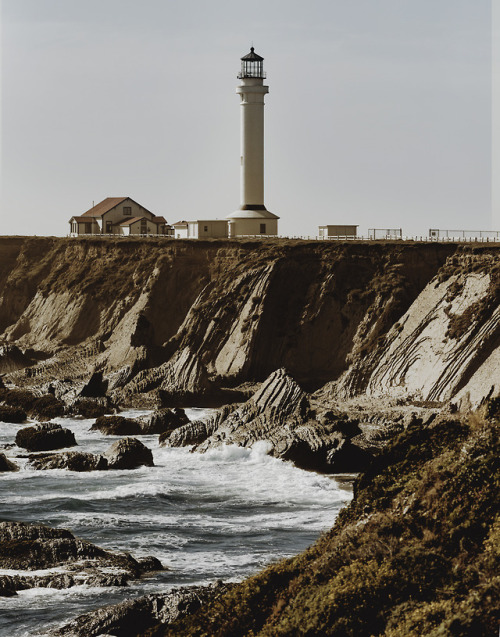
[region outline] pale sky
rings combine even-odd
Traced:
[[[239,99],[235,92],[240,61],[252,45],[263,58],[269,89],[265,109],[265,205],[280,217],[279,234],[313,236],[322,224],[359,224],[360,235],[370,228],[402,227],[405,235],[426,235],[429,228],[491,229],[491,1],[485,0],[256,0],[249,2],[221,0],[2,0],[2,139],[2,190],[0,234],[67,235],[69,219],[109,196],[128,196],[169,221],[223,218],[239,207]]]

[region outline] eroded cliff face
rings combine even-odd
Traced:
[[[246,382],[261,382],[277,368],[285,368],[306,391],[317,391],[317,398],[347,398],[361,394],[396,396],[420,401],[479,400],[486,393],[499,391],[498,380],[490,377],[499,367],[499,247],[426,244],[253,241],[205,241],[108,239],[4,238],[0,240],[0,321],[1,337],[0,373],[16,385],[42,385],[67,378],[82,384],[98,369],[109,382],[109,390],[123,401],[133,401],[138,394],[160,392],[176,396],[210,395],[220,387],[233,387]]]

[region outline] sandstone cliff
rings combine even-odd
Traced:
[[[188,241],[111,239],[4,238],[0,240],[0,367],[5,381],[20,385],[45,386],[69,379],[78,391],[97,370],[103,373],[109,389],[120,401],[133,402],[138,395],[173,396],[181,403],[215,395],[222,388],[233,388],[245,382],[261,382],[276,369],[284,367],[306,392],[316,391],[317,400],[345,399],[362,394],[398,397],[402,400],[480,402],[484,395],[500,391],[497,369],[500,356],[499,299],[500,279],[499,246],[442,244],[251,241]]]

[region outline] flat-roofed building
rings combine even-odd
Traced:
[[[357,231],[358,225],[324,225],[319,227],[319,238],[327,239],[330,238],[351,238],[357,236]]]

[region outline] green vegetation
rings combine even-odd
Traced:
[[[479,414],[463,419],[442,416],[426,427],[413,425],[396,437],[394,441],[356,482],[353,502],[341,512],[334,527],[306,552],[294,558],[271,565],[264,571],[244,581],[194,614],[169,626],[160,626],[144,634],[150,636],[162,635],[233,636],[328,635],[342,637],[386,636],[483,637],[497,634],[500,615],[500,485],[499,400],[493,401]]]

